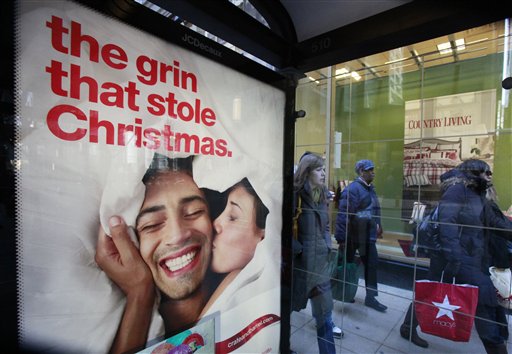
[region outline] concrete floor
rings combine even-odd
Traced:
[[[334,340],[338,353],[357,353],[364,354],[376,353],[380,354],[403,353],[463,353],[467,354],[486,353],[473,325],[472,335],[468,343],[456,342],[418,332],[422,338],[428,341],[430,347],[426,349],[414,345],[401,337],[399,333],[399,329],[412,298],[412,291],[387,285],[379,284],[379,293],[378,300],[389,308],[385,314],[364,306],[365,289],[363,280],[360,280],[355,303],[346,303],[335,301],[333,316],[336,325],[344,330],[344,338]],[[311,354],[318,353],[315,324],[311,314],[310,305],[308,301],[308,307],[300,312],[293,312],[291,318],[291,349],[300,354]],[[509,330],[512,334],[511,319],[509,315]],[[512,353],[512,345],[509,340],[508,349]]]

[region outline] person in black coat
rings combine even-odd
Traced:
[[[334,354],[335,350],[333,329],[335,328],[332,318],[333,302],[331,287],[330,283],[331,267],[329,263],[329,256],[331,252],[331,239],[329,231],[328,191],[325,185],[325,163],[322,157],[313,153],[310,153],[302,157],[294,177],[294,204],[296,212],[300,212],[298,219],[298,236],[296,242],[296,255],[294,259],[293,292],[292,304],[293,310],[298,311],[306,307],[307,301],[311,300],[312,313],[316,322],[319,353],[324,354]],[[337,328],[337,332],[341,334],[341,330]]]
[[[454,276],[457,283],[476,285],[479,289],[478,301],[475,319],[475,326],[487,353],[507,353],[506,344],[508,337],[508,327],[504,309],[498,304],[496,292],[488,270],[489,266],[488,241],[486,237],[485,227],[495,227],[490,218],[484,224],[481,217],[486,203],[486,191],[490,185],[492,173],[488,164],[481,160],[469,159],[460,164],[453,175],[443,179],[443,184],[446,188],[441,200],[439,209],[440,223],[440,239],[442,244],[445,261],[435,264],[434,270],[440,280],[441,268],[444,262],[444,280],[449,283]]]
[[[457,168],[447,172],[441,176],[441,188],[443,193],[439,205],[439,216],[440,238],[442,250],[437,253],[431,252],[428,279],[450,283],[455,279],[456,283],[476,285],[479,289],[478,301],[475,317],[475,326],[478,334],[488,354],[499,353],[507,353],[506,342],[508,338],[508,326],[504,309],[498,304],[496,291],[492,283],[488,269],[493,257],[489,247],[491,236],[489,231],[499,226],[496,216],[492,210],[493,206],[486,199],[486,192],[491,183],[492,173],[488,164],[482,160],[474,159],[469,159],[460,164]],[[410,307],[402,326],[412,325],[411,331],[416,332],[417,322]],[[510,239],[510,233],[505,232],[493,235]],[[401,327],[401,335],[405,338],[404,334]],[[414,343],[414,334],[411,339]]]

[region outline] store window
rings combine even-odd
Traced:
[[[412,299],[415,281],[426,278],[430,262],[429,257],[419,257],[411,246],[414,226],[419,217],[435,207],[441,198],[441,175],[471,158],[486,162],[492,172],[492,182],[499,196],[498,205],[509,218],[512,212],[512,165],[509,154],[512,149],[510,90],[502,89],[502,81],[511,73],[510,22],[505,20],[328,67],[307,73],[297,89],[296,108],[306,110],[306,118],[296,120],[295,164],[307,150],[325,157],[328,188],[340,192],[358,177],[354,169],[357,161],[365,159],[373,161],[375,176],[373,183],[380,203],[380,219],[383,232],[376,242],[377,260],[378,301],[387,306],[386,312],[380,313],[365,305],[365,273],[363,264],[358,266],[358,289],[354,304],[335,300],[334,322],[346,332],[345,337],[335,344],[355,352],[363,352],[361,345],[369,345],[367,352],[383,345],[406,352],[418,347],[401,339],[398,328]],[[474,328],[471,343],[459,344],[433,336],[420,335],[428,339],[432,352],[483,352],[482,344]],[[307,329],[303,318],[293,314],[292,319],[292,348],[296,347],[302,332]],[[336,249],[336,219],[339,211],[335,202],[330,204],[330,228],[333,244]],[[346,261],[348,251],[346,246],[338,255]],[[358,265],[362,257],[358,250],[355,261]],[[307,308],[301,314],[311,314]]]

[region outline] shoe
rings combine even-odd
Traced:
[[[415,327],[411,332],[411,328],[410,326],[406,324],[402,324],[400,328],[400,335],[405,339],[420,347],[427,348],[428,346],[428,342],[421,338],[419,336]]]
[[[371,307],[372,308],[380,312],[384,312],[387,310],[387,306],[384,305],[380,303],[373,297],[367,297],[365,300],[365,306]]]
[[[335,326],[333,326],[333,336],[336,338],[342,338],[344,337],[344,333],[339,327]]]
[[[333,324],[333,337],[338,338],[342,338],[344,337],[344,333],[340,328]]]

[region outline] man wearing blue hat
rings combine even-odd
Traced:
[[[364,159],[355,163],[355,171],[358,177],[343,190],[340,199],[335,230],[335,236],[339,245],[340,254],[342,254],[346,245],[346,263],[352,263],[357,249],[365,270],[365,278],[366,292],[365,305],[381,312],[385,312],[387,307],[379,302],[374,298],[378,295],[377,288],[377,274],[378,256],[376,246],[376,238],[382,234],[380,215],[380,205],[374,187],[372,183],[375,177],[374,164],[371,160]]]

